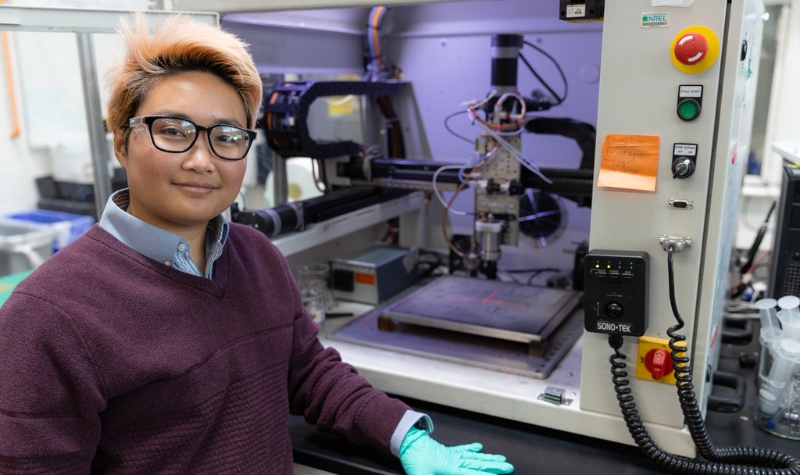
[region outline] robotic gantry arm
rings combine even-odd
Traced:
[[[489,278],[495,278],[502,245],[517,245],[520,231],[520,198],[527,189],[537,189],[558,194],[583,206],[590,206],[594,155],[594,126],[569,119],[534,117],[535,113],[559,104],[564,98],[551,98],[538,94],[526,98],[517,92],[517,72],[523,40],[521,35],[508,34],[492,36],[491,87],[488,96],[467,105],[467,114],[483,131],[475,140],[477,161],[466,164],[398,158],[368,158],[362,146],[351,141],[325,142],[311,139],[307,124],[310,104],[319,97],[353,94],[385,99],[397,95],[404,83],[393,81],[328,81],[285,83],[266,95],[263,124],[269,145],[280,157],[307,156],[324,162],[322,176],[327,192],[322,197],[263,210],[234,210],[233,220],[258,228],[270,236],[304,229],[308,224],[416,190],[434,191],[438,189],[456,192],[445,206],[448,211],[458,193],[468,188],[474,192],[473,228],[472,245],[465,251],[449,244],[471,270],[479,271]],[[584,153],[579,169],[540,169],[520,152],[520,136],[522,132],[559,134],[576,140]]]

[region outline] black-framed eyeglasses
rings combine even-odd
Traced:
[[[185,118],[165,116],[140,116],[131,118],[128,125],[132,129],[143,124],[147,125],[152,143],[159,150],[172,153],[180,153],[185,152],[192,148],[198,138],[198,131],[206,131],[210,147],[215,155],[226,160],[241,160],[246,156],[256,136],[256,131],[228,124],[216,124],[209,126],[200,126]]]

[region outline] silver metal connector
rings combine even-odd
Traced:
[[[686,250],[691,246],[692,242],[692,238],[688,237],[672,235],[663,235],[658,239],[663,249],[667,251],[671,245],[677,253]]]
[[[551,386],[547,386],[544,393],[540,394],[537,399],[557,405],[570,405],[573,400],[566,398],[566,391],[562,388],[555,387]]]
[[[668,207],[672,209],[683,210],[693,210],[693,201],[685,199],[669,199],[668,203]]]

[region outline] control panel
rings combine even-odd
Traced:
[[[647,328],[648,288],[647,274],[649,265],[649,255],[645,252],[633,251],[592,250],[587,254],[584,265],[585,283],[585,329],[590,332],[629,336],[642,336]]]
[[[620,417],[619,400],[608,388],[609,337],[625,336],[621,349],[631,363],[636,358],[636,376],[629,383],[638,401],[659,401],[636,408],[644,424],[676,431],[660,440],[681,441],[694,448],[691,437],[681,431],[685,424],[681,402],[668,382],[674,378],[668,341],[663,340],[664,332],[675,324],[669,292],[670,275],[662,241],[686,247],[692,235],[703,252],[677,253],[672,281],[685,324],[683,331],[690,345],[691,369],[698,376],[716,367],[720,350],[718,329],[724,310],[728,272],[746,159],[758,76],[751,66],[757,66],[762,25],[763,6],[759,0],[659,2],[648,0],[605,2],[597,126],[596,183],[593,190],[589,249],[623,250],[608,254],[603,251],[587,255],[589,267],[584,269],[585,302],[581,392],[593,396],[579,398],[580,409]],[[602,142],[621,136],[658,137],[658,153],[641,153],[632,147],[614,156],[603,149]],[[702,407],[712,391],[711,381],[695,377],[694,389]],[[629,180],[608,182],[608,171],[621,170]],[[618,428],[620,439],[630,435],[624,427]],[[619,107],[621,98],[636,109]],[[609,168],[624,159],[626,167]],[[633,269],[626,269],[625,260],[633,262]],[[636,68],[631,67],[631,58],[636,58]],[[662,339],[649,342],[642,337]],[[640,186],[646,177],[648,187]]]

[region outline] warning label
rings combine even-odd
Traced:
[[[566,18],[582,18],[586,16],[586,4],[578,4],[576,5],[568,5],[566,8]]]

